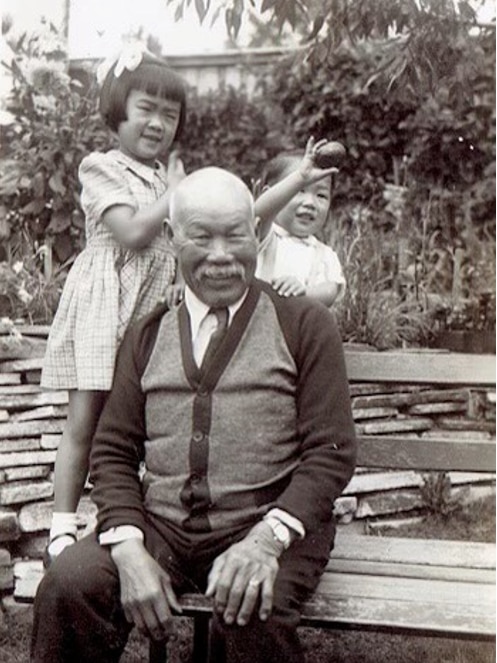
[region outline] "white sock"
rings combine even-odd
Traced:
[[[49,538],[51,539],[62,534],[67,534],[76,536],[77,530],[77,517],[75,512],[53,512]]]

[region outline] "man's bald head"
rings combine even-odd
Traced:
[[[254,278],[257,255],[257,244],[255,230],[253,197],[245,184],[237,177],[222,169],[209,167],[197,171],[183,179],[173,193],[170,205],[171,227],[179,265],[186,283],[201,301],[212,307],[230,306],[241,298]]]
[[[171,196],[170,205],[170,222],[175,235],[183,226],[184,217],[190,214],[196,215],[205,211],[215,209],[232,210],[238,213],[246,214],[254,221],[254,203],[252,195],[248,188],[242,180],[228,171],[215,167],[207,167],[198,170],[187,176],[178,185]]]

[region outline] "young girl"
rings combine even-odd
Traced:
[[[181,285],[170,295],[175,273],[175,260],[166,236],[164,222],[168,215],[170,190],[185,175],[181,163],[171,152],[167,170],[156,160],[160,154],[168,151],[181,132],[185,118],[185,90],[182,80],[170,70],[162,60],[138,49],[124,51],[110,68],[103,81],[100,97],[100,110],[107,125],[118,137],[118,148],[105,153],[92,153],[82,161],[79,173],[82,188],[81,203],[85,214],[87,246],[76,260],[67,279],[50,334],[42,376],[42,387],[69,390],[68,416],[55,462],[54,510],[45,560],[47,564],[76,539],[76,509],[86,480],[91,442],[107,393],[111,387],[116,353],[125,331],[130,323],[153,309],[161,300],[176,301],[181,295]],[[326,171],[316,168],[312,160],[316,147],[312,142],[298,175],[293,174],[257,201],[256,212],[263,218],[272,217],[305,181],[326,175]]]
[[[76,509],[87,476],[90,445],[105,398],[111,386],[117,348],[130,322],[149,312],[162,300],[175,275],[175,260],[164,229],[170,190],[184,175],[181,162],[170,152],[167,171],[157,160],[158,156],[168,151],[181,132],[184,124],[186,101],[184,83],[163,61],[140,49],[128,49],[113,63],[103,81],[100,96],[100,111],[107,125],[117,136],[118,148],[105,153],[93,153],[84,158],[80,166],[81,203],[86,219],[86,247],[77,258],[68,276],[50,333],[41,383],[44,388],[69,390],[68,416],[55,462],[54,508],[47,559],[56,555],[76,538]]]
[[[315,236],[323,227],[329,212],[331,187],[329,176],[318,179],[308,178],[307,184],[298,190],[288,203],[282,207],[274,217],[274,223],[263,222],[260,227],[260,244],[256,276],[272,284],[275,290],[283,296],[295,296],[306,295],[316,298],[327,306],[331,305],[344,293],[345,281],[337,254],[328,246],[318,240]],[[306,160],[302,152],[296,151],[278,155],[268,163],[264,171],[262,184],[272,189],[287,181],[301,169]],[[312,159],[313,148],[308,143],[307,160]],[[315,145],[318,150],[322,142]]]

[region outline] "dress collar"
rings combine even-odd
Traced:
[[[117,160],[142,179],[152,184],[156,175],[166,180],[166,170],[163,164],[156,159],[154,167],[142,163],[125,154],[116,148],[113,151]]]

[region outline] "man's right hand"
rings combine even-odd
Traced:
[[[135,624],[142,633],[157,640],[165,638],[168,633],[168,624],[173,612],[181,613],[181,607],[172,587],[170,576],[152,557],[147,551],[142,541],[138,539],[130,539],[112,546],[111,555],[118,570],[120,582],[121,600],[126,618],[129,622]]]

